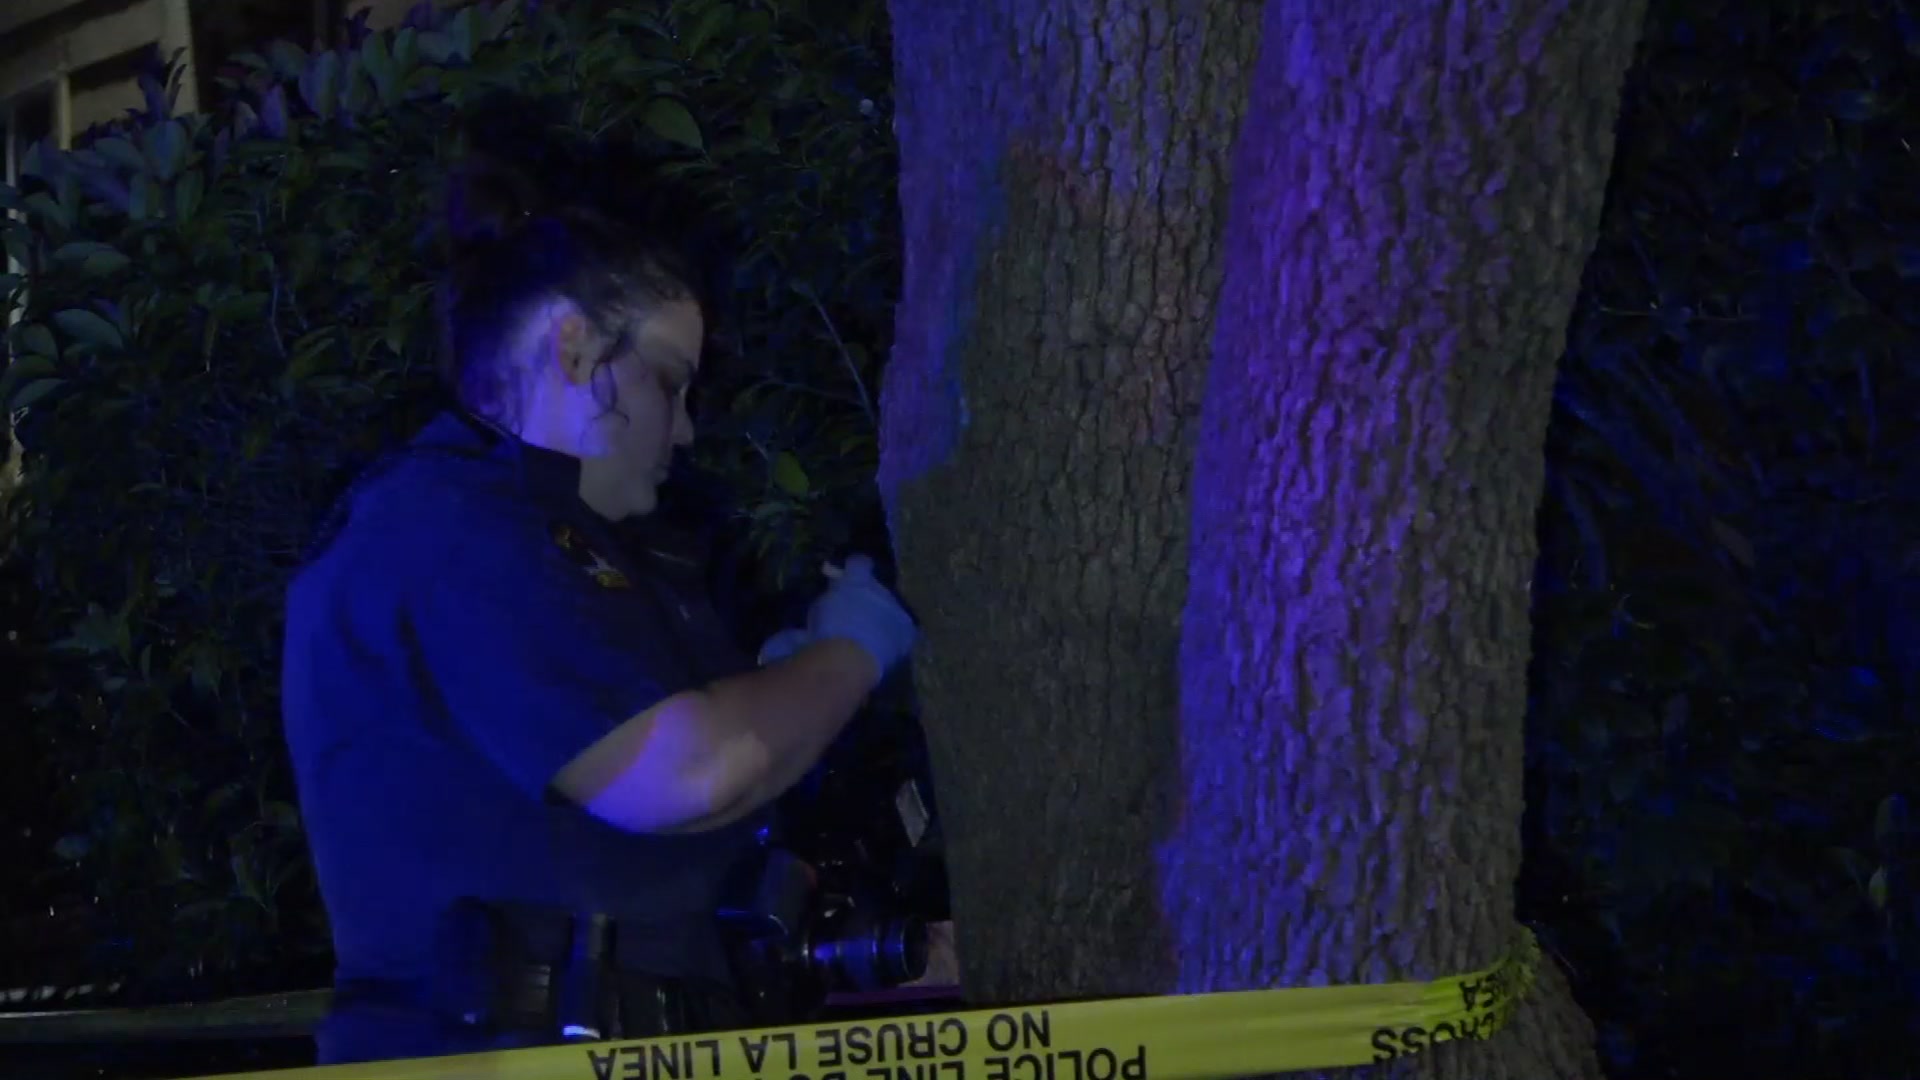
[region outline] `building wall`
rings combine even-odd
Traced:
[[[285,37],[308,45],[313,37],[326,38],[339,18],[366,8],[372,28],[383,29],[398,25],[418,0],[0,0],[0,124],[6,124],[6,109],[26,101],[55,113],[50,134],[62,145],[97,123],[113,120],[143,102],[136,80],[141,64],[155,52],[168,58],[178,54],[189,67],[175,104],[182,111],[197,111],[201,87],[197,62],[218,66],[225,52],[256,46],[261,38]],[[459,0],[434,0],[450,7]]]
[[[141,100],[134,80],[142,50],[158,50],[163,57],[179,53],[190,68],[192,31],[189,0],[136,0],[104,4],[101,0],[0,0],[0,107],[13,107],[30,98],[51,98],[54,117],[51,135],[63,145],[92,124],[113,118]],[[187,111],[198,107],[195,79],[183,78],[177,105]]]

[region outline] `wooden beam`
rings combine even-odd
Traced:
[[[30,24],[50,18],[68,9],[78,6],[86,0],[9,0],[0,6],[0,38]]]
[[[71,150],[74,133],[74,118],[71,81],[67,72],[63,70],[55,76],[53,83],[52,119],[53,137],[60,150]]]

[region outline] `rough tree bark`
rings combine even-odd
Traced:
[[[927,631],[916,669],[946,822],[965,987],[986,1001],[1432,978],[1488,965],[1512,942],[1533,531],[1553,375],[1582,266],[1595,238],[1622,81],[1644,9],[1639,0],[893,0],[906,265],[895,352],[885,380],[882,471],[905,588]],[[1434,1075],[1594,1077],[1590,1029],[1551,972],[1506,1034],[1413,1059]]]

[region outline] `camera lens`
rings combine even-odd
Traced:
[[[812,967],[831,988],[846,991],[868,991],[893,987],[919,978],[926,973],[929,947],[926,923],[918,917],[872,918],[859,911],[844,910],[822,914],[806,953]]]

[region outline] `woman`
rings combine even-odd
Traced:
[[[686,406],[713,306],[694,214],[655,180],[578,158],[543,164],[541,181],[522,165],[470,168],[455,197],[456,238],[441,296],[446,374],[458,403],[345,499],[343,523],[289,590],[283,678],[286,731],[338,962],[335,1011],[318,1037],[322,1062],[366,1061],[553,1041],[564,1023],[577,1035],[606,1034],[607,1000],[620,1002],[624,1036],[729,1023],[726,963],[714,918],[721,880],[750,848],[760,812],[813,765],[885,673],[903,661],[917,635],[912,620],[861,559],[852,560],[813,607],[803,634],[782,636],[784,657],[757,669],[733,654],[711,608],[617,545],[607,526],[651,512],[675,451],[694,437]],[[614,922],[618,996],[596,988],[561,1017],[545,1011],[544,980],[604,917]],[[598,176],[619,197],[550,188]],[[636,1001],[663,1006],[678,1017],[636,1015]]]

